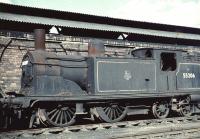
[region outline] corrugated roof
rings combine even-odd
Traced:
[[[84,14],[68,12],[51,10],[47,9],[43,9],[32,7],[25,7],[23,6],[0,3],[0,29],[4,29],[15,30],[19,31],[32,32],[36,28],[43,28],[49,30],[53,26],[62,27],[62,34],[76,36],[93,37],[111,39],[117,39],[120,34],[124,33],[128,34],[127,40],[132,41],[142,41],[160,43],[178,44],[185,45],[191,45],[200,46],[200,29],[187,27],[167,25],[127,20],[105,17]]]
[[[72,12],[55,10],[49,9],[44,9],[40,8],[23,6],[10,4],[0,3],[0,11],[2,12],[19,14],[26,15],[30,15],[38,17],[46,17],[60,19],[71,20],[76,21],[80,21],[94,23],[106,24],[120,26],[133,27],[138,28],[149,29],[167,31],[176,32],[180,32],[196,34],[200,34],[200,29],[198,28],[186,27],[174,25],[170,25],[155,23],[146,22],[129,20],[113,18],[109,17],[99,16],[86,14],[80,13],[76,13]]]
[[[10,13],[6,13],[0,12],[0,19],[2,20],[9,21],[13,21],[21,23],[27,23],[44,25],[53,26],[81,29],[94,30],[102,31],[113,32],[125,33],[129,34],[131,33],[145,35],[150,35],[162,37],[176,38],[183,39],[189,39],[200,40],[200,35],[187,33],[183,33],[177,32],[177,33],[166,31],[155,30],[149,29],[136,28],[130,27],[117,26],[105,24],[93,23],[77,21],[67,20],[58,19],[43,17],[30,16],[26,15],[22,15]]]

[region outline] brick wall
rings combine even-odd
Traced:
[[[20,66],[20,62],[23,56],[26,51],[24,50],[20,51],[17,47],[13,47],[5,50],[2,60],[0,64],[0,87],[1,87],[3,91],[17,91],[19,90],[20,82],[21,71]],[[0,50],[1,52],[2,50],[2,49]]]

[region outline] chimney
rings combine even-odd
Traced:
[[[34,30],[35,40],[35,49],[38,50],[45,50],[45,29],[36,29]]]
[[[91,40],[88,44],[88,55],[91,56],[104,56],[105,50],[104,44],[101,40],[95,39],[93,40]]]

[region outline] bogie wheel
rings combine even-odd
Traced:
[[[63,127],[71,125],[75,123],[75,115],[76,109],[75,105],[57,105],[59,106],[43,109],[38,109],[38,115],[41,122],[46,126],[52,126]]]
[[[157,101],[159,102],[155,102],[152,107],[152,113],[155,118],[157,118],[161,119],[166,118],[169,114],[170,109],[169,106],[168,102],[164,101]]]
[[[186,97],[188,98],[182,99],[180,100],[179,103],[180,106],[179,107],[178,114],[181,116],[187,116],[185,117],[190,116],[191,116],[192,112],[192,108],[190,102],[190,97]]]
[[[121,121],[127,114],[127,108],[123,106],[121,106],[117,104],[110,104],[109,106],[101,107],[96,107],[96,111],[98,114],[100,119],[103,121],[110,123]]]

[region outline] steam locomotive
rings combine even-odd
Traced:
[[[1,115],[2,123],[8,125],[15,121],[22,119],[28,121],[30,128],[35,124],[42,124],[46,126],[57,126],[61,127],[71,125],[75,123],[77,117],[88,117],[93,119],[96,117],[105,122],[116,122],[120,121],[128,115],[145,114],[151,114],[156,118],[166,118],[172,111],[177,113],[182,116],[189,116],[192,114],[200,112],[200,53],[196,52],[191,52],[180,50],[175,50],[151,48],[142,48],[133,50],[123,58],[115,57],[105,57],[103,54],[104,46],[101,41],[97,40],[89,43],[89,52],[90,56],[86,57],[78,56],[59,56],[53,53],[42,50],[29,51],[24,57],[22,61],[22,66],[21,89],[19,94],[12,92],[8,92],[6,96],[1,96]]]

